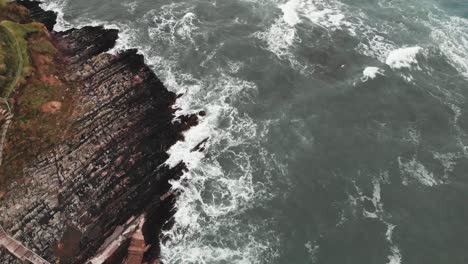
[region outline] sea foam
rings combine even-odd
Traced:
[[[293,26],[299,23],[300,22],[300,18],[298,12],[298,8],[300,7],[301,1],[299,0],[291,0],[281,5],[279,5],[279,7],[283,13],[283,19],[288,25]]]
[[[68,0],[55,0],[53,1],[47,1],[41,2],[40,6],[45,10],[47,10],[54,11],[57,15],[56,23],[54,27],[55,32],[56,31],[64,31],[71,28],[72,26],[69,22],[64,19],[64,11],[63,11],[66,6],[68,2]]]
[[[448,59],[451,64],[468,80],[468,19],[457,17],[450,17],[446,15],[431,15],[430,17],[431,36],[438,44],[441,51]]]
[[[399,157],[398,158],[398,162],[400,169],[402,173],[402,181],[403,185],[408,185],[412,179],[412,181],[416,181],[423,185],[431,187],[439,184],[440,182],[435,177],[433,173],[427,170],[425,166],[414,157],[410,160],[406,161]]]
[[[384,204],[382,200],[382,184],[386,183],[390,183],[388,172],[384,171],[373,177],[372,182],[372,190],[371,195],[366,194],[354,181],[354,186],[358,196],[349,195],[349,205],[354,208],[360,208],[362,211],[362,216],[366,218],[375,219],[386,225],[385,237],[382,239],[385,239],[389,247],[390,253],[387,257],[388,261],[387,264],[401,264],[402,260],[402,255],[398,244],[394,241],[393,236],[394,229],[398,227],[390,222],[391,215],[384,210]],[[365,202],[370,202],[373,206],[372,211],[367,210],[364,205]],[[339,224],[343,224],[341,220]]]
[[[417,59],[417,55],[422,49],[421,47],[417,46],[413,47],[409,47],[396,49],[391,51],[388,55],[386,60],[386,64],[390,66],[391,68],[396,69],[406,68],[410,68],[414,66],[417,66],[418,62]]]
[[[119,29],[119,38],[112,52],[136,47],[168,89],[182,95],[175,103],[174,108],[177,116],[196,113],[201,110],[206,110],[206,116],[201,117],[198,125],[184,133],[185,140],[177,143],[168,150],[169,158],[165,164],[170,167],[182,161],[191,169],[182,176],[180,180],[171,182],[172,188],[183,191],[176,203],[175,226],[164,233],[168,241],[162,244],[162,259],[170,263],[214,263],[218,262],[237,263],[258,263],[276,258],[279,240],[269,221],[265,220],[258,224],[246,226],[241,222],[245,211],[263,203],[275,195],[268,187],[272,171],[281,164],[259,146],[257,135],[257,126],[247,114],[241,112],[230,103],[246,102],[256,97],[256,87],[253,83],[231,76],[233,61],[226,69],[220,68],[217,76],[208,76],[198,79],[178,68],[178,63],[187,49],[187,40],[196,46],[193,37],[197,32],[199,21],[196,14],[183,5],[173,4],[150,10],[135,22],[109,24],[108,22],[81,18],[75,19],[71,22],[64,20],[62,11],[67,5],[67,0],[52,0],[46,2],[45,7],[59,12],[61,21],[58,30],[64,30],[89,24]],[[262,179],[254,180],[254,161],[265,163],[257,166],[265,168]],[[204,146],[210,154],[207,158],[204,153],[191,150],[205,138],[209,138]],[[173,52],[166,57],[155,43],[171,46]],[[217,246],[213,246],[211,239],[213,235],[228,232],[232,235],[226,236],[218,236],[221,240]],[[220,160],[231,160],[236,167],[226,170]],[[135,26],[136,23],[151,25],[147,30]],[[141,36],[150,38],[152,42],[141,42]],[[249,146],[253,151],[243,150],[242,145]],[[209,56],[217,52],[208,51]],[[221,122],[228,126],[220,127]],[[177,117],[173,122],[179,122]]]
[[[370,79],[374,79],[379,75],[383,75],[383,70],[377,67],[366,67],[363,72],[363,76],[361,77],[361,81],[365,82],[369,80]]]

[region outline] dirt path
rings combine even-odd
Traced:
[[[0,98],[0,99],[4,100],[5,103],[7,107],[7,111],[8,111],[5,115],[5,119],[4,123],[1,128],[0,137],[0,166],[2,165],[3,157],[3,152],[4,144],[6,137],[8,129],[12,121],[13,115],[10,108],[7,100],[3,98]]]
[[[0,166],[2,165],[3,157],[3,152],[4,142],[6,138],[7,132],[12,120],[12,115],[10,114],[11,115],[7,115],[6,120],[4,123],[2,127],[0,138]]]

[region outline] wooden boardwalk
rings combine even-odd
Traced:
[[[33,264],[51,264],[45,260],[38,255],[21,244],[21,243],[14,239],[8,236],[4,229],[0,226],[0,247],[2,247],[9,251],[10,253],[19,259],[23,261],[28,261]]]

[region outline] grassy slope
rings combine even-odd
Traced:
[[[24,165],[41,153],[52,147],[58,142],[62,141],[69,126],[73,101],[72,101],[73,85],[62,79],[65,74],[60,62],[60,55],[57,51],[42,24],[31,22],[27,10],[17,5],[11,3],[0,6],[0,97],[5,97],[9,100],[14,116],[13,121],[8,132],[5,145],[3,164],[0,170],[0,192],[7,178],[15,178],[20,175]],[[57,112],[51,113],[44,110],[43,106],[50,101],[58,101],[62,102],[62,108]]]
[[[31,68],[31,61],[29,55],[27,39],[28,34],[42,31],[41,28],[37,23],[21,24],[10,21],[2,21],[0,24],[0,33],[6,42],[6,46],[10,54],[15,54],[11,56],[11,61],[6,63],[13,69],[13,76],[7,79],[0,91],[0,97],[8,98],[22,80],[30,74]]]

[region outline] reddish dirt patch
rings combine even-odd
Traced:
[[[53,86],[59,86],[61,85],[61,81],[54,76],[41,76],[40,79],[41,81],[49,84]]]
[[[37,72],[37,75],[42,76],[40,75],[45,75],[45,73],[50,71],[50,65],[51,65],[53,61],[53,57],[49,56],[51,55],[46,55],[35,52],[32,52],[31,55],[35,68]]]
[[[53,59],[51,56],[38,53],[34,53],[33,59],[35,60],[35,64],[38,66],[42,66],[47,65],[51,63],[52,63]]]
[[[81,231],[77,228],[72,226],[68,226],[64,233],[62,238],[57,245],[55,251],[55,255],[62,259],[60,263],[70,263],[66,260],[75,256],[79,253],[80,240],[82,236]]]
[[[41,111],[45,113],[54,113],[58,112],[61,108],[62,107],[62,103],[58,101],[52,101],[44,103],[41,107]]]
[[[11,179],[20,180],[24,165],[34,159],[41,153],[48,150],[53,146],[67,137],[73,119],[72,115],[73,107],[73,88],[80,85],[68,82],[63,78],[68,71],[64,66],[64,58],[56,47],[50,35],[45,30],[27,35],[28,51],[30,58],[30,67],[28,67],[28,78],[24,79],[11,96],[10,101],[14,114],[13,120],[10,126],[4,146],[4,163],[0,169],[0,192]],[[15,15],[20,12],[10,10],[2,13],[0,7],[0,20],[5,19],[31,23],[27,9],[24,15]],[[0,108],[4,105],[0,103]],[[0,126],[4,120],[0,122]]]

